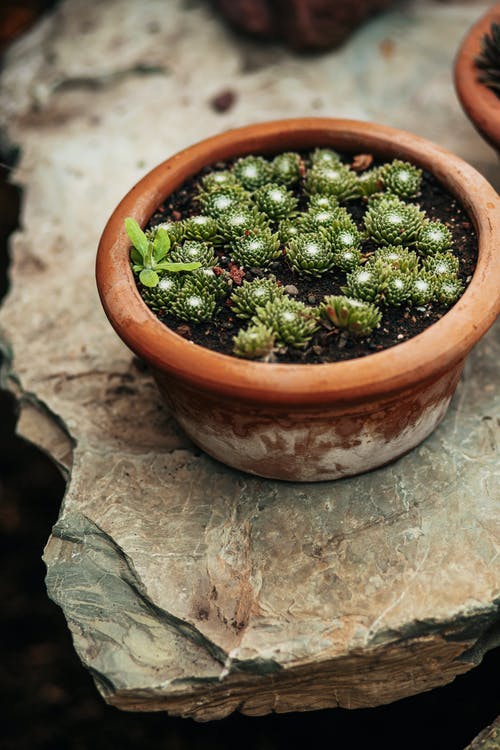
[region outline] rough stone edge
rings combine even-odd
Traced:
[[[465,750],[499,750],[500,746],[500,715],[494,722],[483,730],[472,742]]]

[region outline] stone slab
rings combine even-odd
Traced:
[[[340,706],[377,705],[445,683],[474,666],[495,642],[500,610],[500,510],[498,487],[498,394],[496,389],[500,328],[489,333],[470,358],[447,418],[430,440],[393,465],[358,478],[317,485],[297,485],[262,480],[234,472],[200,454],[174,424],[157,396],[151,377],[137,364],[109,327],[98,302],[93,276],[94,251],[106,218],[128,187],[158,162],[197,139],[251,121],[310,114],[371,119],[418,132],[461,154],[499,186],[497,160],[462,115],[451,86],[451,65],[460,37],[488,3],[409,2],[367,24],[341,51],[302,59],[274,46],[262,48],[231,36],[202,2],[173,2],[120,0],[104,4],[68,0],[10,50],[0,85],[0,120],[5,141],[20,146],[20,160],[11,178],[24,189],[21,227],[12,240],[11,291],[1,311],[2,385],[17,395],[20,411],[18,432],[44,449],[68,476],[68,486],[61,513],[45,552],[49,595],[63,607],[78,653],[107,701],[130,710],[164,710],[204,720],[221,717],[237,709],[250,714]],[[211,108],[210,98],[227,87],[236,91],[236,104],[222,115]]]

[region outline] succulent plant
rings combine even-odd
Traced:
[[[308,200],[308,210],[313,209],[333,209],[339,206],[338,200],[335,196],[331,195],[325,195],[318,193],[309,195]]]
[[[408,249],[398,245],[389,245],[377,249],[368,262],[368,266],[379,261],[403,273],[411,276],[416,274],[418,270],[418,259],[416,254]]]
[[[291,239],[295,238],[301,235],[304,231],[301,223],[297,220],[285,220],[279,223],[278,232],[279,239],[282,245],[288,245]]]
[[[334,266],[345,273],[351,272],[362,264],[363,260],[363,256],[360,249],[356,247],[352,248],[345,248],[333,252]]]
[[[382,245],[407,245],[415,242],[426,215],[414,204],[406,204],[400,201],[396,202],[384,200],[368,206],[364,219],[366,234],[376,242]]]
[[[207,243],[194,240],[187,240],[181,245],[177,245],[172,251],[170,256],[173,261],[183,263],[194,262],[198,262],[203,266],[213,266],[216,262],[216,258],[214,254],[213,246]]]
[[[231,308],[237,317],[244,319],[252,318],[255,314],[258,307],[262,307],[268,302],[283,297],[284,293],[283,287],[278,285],[274,277],[266,279],[256,279],[252,281],[243,281],[242,285],[233,291],[231,297]]]
[[[210,267],[202,267],[189,274],[188,280],[191,286],[198,291],[207,291],[215,295],[216,299],[221,300],[227,297],[229,293],[232,281],[228,273],[218,269],[219,273],[215,273],[214,269]]]
[[[192,271],[200,266],[200,262],[172,262],[165,259],[170,249],[170,239],[166,231],[162,228],[156,229],[152,240],[145,234],[135,220],[129,217],[125,221],[125,228],[132,245],[130,253],[134,273],[138,275],[143,286],[152,288],[158,285],[161,273],[168,272]]]
[[[217,222],[214,218],[200,214],[186,219],[182,222],[184,239],[195,240],[216,243],[219,239],[219,230]],[[182,238],[176,241],[181,241]]]
[[[361,245],[361,236],[354,223],[346,221],[340,221],[337,223],[333,224],[332,228],[326,233],[329,242],[334,253],[337,253],[349,249],[347,250],[359,249]]]
[[[444,276],[454,276],[458,273],[459,267],[459,259],[451,253],[436,253],[435,255],[429,256],[424,259],[423,264],[424,269],[430,272],[438,278]]]
[[[265,232],[269,227],[269,219],[254,208],[246,206],[236,207],[232,209],[218,221],[219,231],[224,239],[229,240],[239,237],[247,233],[254,233]]]
[[[412,164],[395,159],[390,163],[383,165],[380,170],[380,176],[383,184],[384,190],[404,198],[411,198],[418,194],[421,186],[422,174],[422,170]]]
[[[152,288],[145,287],[141,290],[141,294],[144,300],[149,307],[154,310],[166,309],[170,309],[172,303],[182,286],[180,275],[176,274],[165,274],[160,277],[157,285]],[[193,274],[198,271],[192,271]]]
[[[280,244],[278,236],[267,229],[257,233],[253,233],[245,234],[234,239],[232,243],[230,252],[232,260],[246,268],[258,267],[265,268],[280,255]]]
[[[265,158],[258,156],[247,156],[239,159],[235,162],[233,169],[233,174],[241,185],[248,190],[255,190],[271,180],[271,165]]]
[[[201,290],[187,281],[171,304],[171,312],[183,321],[198,323],[209,320],[213,317],[216,309],[216,298],[214,294],[207,290]]]
[[[262,323],[275,333],[278,344],[297,348],[301,348],[306,346],[318,326],[314,309],[300,302],[288,297],[283,297],[268,302],[263,306],[258,308],[253,321]]]
[[[268,183],[255,191],[253,197],[259,209],[271,219],[275,221],[286,218],[291,216],[295,210],[298,202],[291,192],[285,186],[275,183]]]
[[[479,81],[483,83],[497,94],[500,92],[500,23],[492,22],[489,33],[483,36],[481,40],[481,51],[474,61],[477,68],[482,71],[479,77]]]
[[[285,152],[276,156],[271,163],[271,175],[273,182],[288,186],[292,185],[300,179],[301,173],[301,159],[299,154],[292,152]]]
[[[356,299],[394,306],[399,306],[410,299],[412,284],[412,278],[389,266],[380,261],[376,261],[371,265],[356,269],[347,275],[346,284],[341,290],[346,294]]]
[[[351,220],[344,208],[337,207],[311,207],[299,217],[299,225],[307,232],[314,232],[321,229],[329,229],[334,223],[337,224],[344,218]]]
[[[367,197],[380,192],[382,189],[382,182],[379,168],[373,168],[373,169],[364,171],[357,176],[358,184],[358,191],[361,196]]]
[[[373,304],[344,296],[340,296],[331,295],[325,297],[319,308],[320,317],[324,320],[343,330],[345,330],[355,336],[367,336],[379,325],[381,318],[380,310]]]
[[[202,192],[198,196],[203,212],[213,218],[218,219],[226,215],[233,210],[249,204],[249,199],[248,194],[239,187],[228,187],[226,188],[210,192]]]
[[[313,152],[311,156],[311,163],[313,167],[320,166],[335,166],[341,164],[341,160],[340,156],[337,152],[332,149],[322,148],[316,148]]]
[[[233,339],[234,344],[233,349],[233,353],[237,356],[249,359],[266,359],[271,355],[275,347],[275,342],[276,336],[271,328],[260,322],[252,323],[247,329],[242,328]]]
[[[238,182],[234,174],[228,170],[224,170],[218,171],[211,172],[203,176],[201,183],[204,191],[218,191],[227,187],[236,186]]]
[[[457,301],[457,300],[462,294],[464,290],[464,286],[458,278],[445,276],[438,279],[436,283],[435,294],[435,299],[439,302],[446,305],[450,305]]]
[[[410,298],[414,304],[422,306],[427,304],[435,299],[436,289],[436,280],[433,275],[425,271],[421,271],[413,278],[411,287]]]
[[[438,221],[425,221],[422,225],[418,233],[416,243],[416,249],[423,255],[432,255],[438,253],[445,253],[451,249],[452,245],[452,234],[446,225]]]
[[[182,221],[167,220],[153,227],[145,233],[150,241],[154,241],[156,234],[160,229],[166,231],[170,239],[171,245],[181,242],[184,238],[184,222]]]
[[[316,166],[309,170],[304,183],[306,191],[310,194],[321,194],[334,196],[340,201],[345,201],[359,196],[357,175],[347,167],[340,164],[335,164],[331,166]]]
[[[334,264],[334,257],[330,246],[326,239],[318,234],[308,233],[291,239],[288,245],[286,256],[289,265],[295,270],[302,274],[316,276],[320,276],[333,268]]]

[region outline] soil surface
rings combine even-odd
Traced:
[[[277,353],[275,360],[281,363],[305,363],[309,364],[328,363],[362,357],[388,348],[403,342],[420,333],[442,317],[450,309],[445,305],[435,303],[420,307],[411,306],[383,307],[381,325],[370,336],[358,339],[347,336],[336,329],[332,331],[322,328],[314,334],[306,349],[289,348],[283,353]],[[460,260],[459,277],[465,285],[471,280],[477,261],[477,238],[473,225],[462,207],[437,181],[431,174],[424,172],[421,193],[409,202],[417,202],[431,220],[438,220],[447,225],[453,235],[453,252]],[[177,333],[197,344],[232,356],[233,338],[245,322],[236,318],[227,302],[221,306],[213,321],[197,324],[183,322],[164,311],[157,313],[160,320]],[[283,254],[265,274],[257,269],[246,270],[240,277],[250,281],[259,276],[273,274],[284,285],[294,285],[298,291],[294,298],[310,305],[318,304],[326,294],[342,294],[341,287],[345,284],[346,274],[337,269],[319,278],[302,276],[290,269]],[[155,213],[148,224],[148,229],[168,219],[180,220],[199,213],[199,209],[194,198],[198,195],[200,177],[214,169],[225,169],[231,167],[231,162],[219,162],[212,167],[208,167],[182,185]],[[360,229],[367,202],[359,199],[344,204]],[[220,248],[218,254],[218,266],[227,270],[234,265]],[[293,191],[298,198],[301,211],[306,206],[307,198],[300,183]],[[376,247],[373,243],[363,242],[363,254],[371,253]],[[352,158],[345,157],[343,162],[350,163]]]

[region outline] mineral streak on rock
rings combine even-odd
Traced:
[[[5,139],[21,148],[13,180],[25,189],[21,227],[12,240],[11,291],[2,308],[2,384],[18,398],[21,415],[17,431],[47,452],[68,476],[68,493],[45,553],[49,594],[63,607],[79,655],[108,702],[132,710],[162,709],[203,720],[220,717],[238,709],[253,715],[339,705],[354,707],[381,704],[443,684],[474,666],[495,643],[500,597],[497,364],[500,351],[500,329],[491,332],[473,353],[444,423],[423,445],[393,465],[358,478],[313,486],[266,481],[234,472],[200,454],[176,426],[161,403],[152,378],[119,341],[102,314],[92,274],[96,244],[106,219],[127,188],[149,168],[183,147],[222,128],[255,120],[302,115],[311,97],[332,103],[329,113],[377,119],[432,137],[494,175],[490,154],[463,117],[449,84],[448,70],[463,30],[481,12],[477,6],[412,3],[359,31],[349,47],[299,66],[286,52],[273,69],[244,70],[242,51],[203,4],[187,10],[181,2],[161,3],[118,0],[112,6],[68,0],[9,51],[0,85],[0,115]],[[234,110],[215,112],[190,92],[219,91],[229,86],[241,95]],[[398,37],[389,92],[386,60],[378,54],[363,71],[359,64],[382,39]],[[439,100],[439,107],[423,107],[423,90],[428,101]],[[430,89],[420,84],[433,73]],[[431,40],[423,58],[422,39]]]

